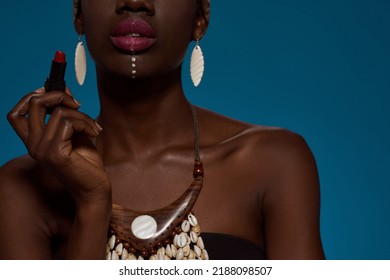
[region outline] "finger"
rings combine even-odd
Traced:
[[[76,134],[80,134],[84,135],[88,137],[97,137],[99,134],[99,132],[95,130],[95,128],[86,121],[81,119],[62,119],[60,123],[59,128],[56,133],[54,137],[54,140],[61,140],[65,142],[72,139],[72,137]],[[58,137],[57,139],[55,138]]]
[[[58,106],[67,107],[76,110],[80,105],[73,98],[68,95],[61,92],[52,92],[49,94],[45,94],[37,96],[33,96],[30,100],[28,108],[28,119],[29,137],[35,141],[40,138],[43,133],[45,126],[45,121],[47,110],[51,109]]]
[[[72,139],[75,135],[75,134],[79,134],[87,136],[89,138],[94,138],[98,136],[98,134],[90,124],[80,119],[74,119],[62,118],[59,124],[55,134],[53,138],[52,143],[57,146],[58,152],[62,153],[66,156],[70,156],[73,150],[73,146]]]
[[[35,93],[42,94],[46,92],[46,91],[45,87],[41,87],[37,89],[32,92]]]
[[[65,89],[65,93],[68,94],[68,95],[73,97],[73,95],[69,88],[67,86]]]
[[[73,138],[76,134],[80,134],[90,138],[98,137],[99,133],[87,120],[80,118],[65,117],[63,116],[59,118],[51,118],[48,123],[43,136],[37,142],[30,145],[31,149],[29,151],[30,155],[35,159],[41,162],[49,162],[56,165],[68,159],[73,149]]]
[[[46,125],[45,131],[45,135],[44,137],[50,141],[54,136],[54,135],[59,128],[62,119],[65,118],[72,121],[75,120],[80,120],[86,123],[86,125],[90,127],[95,133],[94,137],[96,137],[102,130],[98,124],[91,118],[87,115],[81,112],[75,110],[69,109],[62,107],[57,107],[53,112]]]
[[[15,131],[24,143],[26,146],[28,139],[28,123],[27,119],[29,103],[32,97],[41,95],[45,92],[45,88],[40,88],[24,96],[7,115],[7,119]]]
[[[71,91],[67,86],[65,89],[65,93],[72,97],[75,103],[79,105],[80,106],[81,106],[80,102],[74,98],[74,97]]]

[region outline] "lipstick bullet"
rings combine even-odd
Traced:
[[[61,51],[57,51],[51,65],[50,75],[49,76],[46,80],[44,86],[46,90],[46,92],[58,90],[59,91],[64,91],[66,87],[66,84],[64,79],[65,75],[66,65],[67,65],[66,61],[66,57],[64,53]]]

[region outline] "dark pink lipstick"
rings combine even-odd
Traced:
[[[113,30],[111,35],[111,39],[115,47],[128,52],[137,52],[145,50],[153,46],[157,39],[156,38],[155,32],[151,25],[145,21],[140,19],[125,19],[117,24]]]
[[[63,91],[64,91],[66,86],[64,78],[67,63],[66,62],[66,58],[65,54],[61,51],[57,51],[53,60],[52,63],[49,77],[46,79],[44,87],[45,87],[46,91],[47,92],[56,90]]]

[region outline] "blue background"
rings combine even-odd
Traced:
[[[390,0],[329,0],[325,1],[301,0],[274,0],[246,1],[214,0],[212,4],[212,16],[208,34],[201,43],[206,57],[206,76],[198,89],[193,88],[188,77],[188,58],[184,64],[185,89],[190,100],[199,105],[247,122],[288,128],[303,135],[311,147],[316,157],[320,174],[322,198],[321,213],[321,231],[326,254],[329,259],[390,259],[390,205],[389,201],[390,117],[389,102],[390,84]],[[26,151],[24,147],[5,119],[6,114],[23,95],[41,86],[48,73],[52,57],[57,49],[61,49],[68,54],[69,66],[66,79],[85,112],[94,116],[98,111],[93,64],[89,61],[87,84],[82,88],[76,85],[71,63],[77,38],[72,25],[72,1],[35,1],[0,1],[1,14],[0,23],[1,51],[0,75],[1,81],[0,122],[1,144],[0,165]]]

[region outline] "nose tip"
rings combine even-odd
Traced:
[[[153,16],[155,12],[155,8],[152,0],[123,0],[121,1],[117,1],[117,5],[116,10],[118,14],[125,13],[125,12],[138,13],[142,13],[146,14],[150,16]]]

